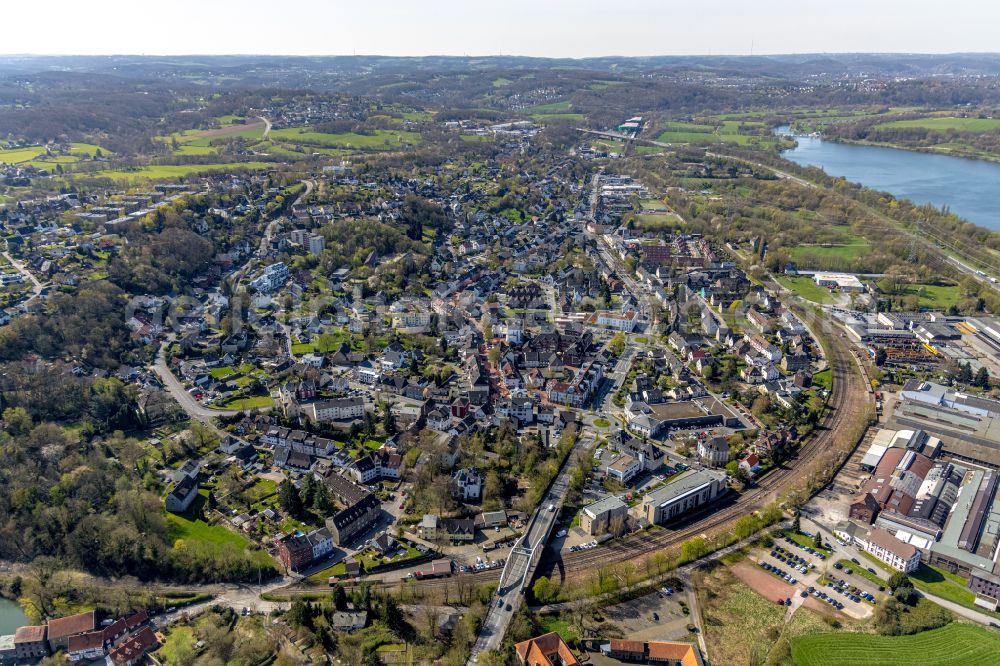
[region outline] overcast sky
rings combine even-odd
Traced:
[[[307,55],[376,54],[393,55],[516,55],[574,57],[610,55],[734,54],[846,52],[1000,52],[1000,1],[991,0],[840,0],[831,3],[818,0],[633,0],[629,2],[594,0],[268,0],[5,0],[0,15],[0,53],[87,54],[272,54]]]

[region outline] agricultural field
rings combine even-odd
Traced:
[[[946,116],[932,116],[915,119],[890,121],[876,125],[874,129],[897,128],[923,128],[938,131],[947,131],[952,130],[965,133],[980,133],[1000,129],[1000,119],[994,118],[965,118]]]
[[[83,143],[72,143],[67,154],[51,153],[43,146],[35,146],[24,148],[0,149],[0,163],[15,164],[21,164],[28,163],[39,168],[46,168],[50,165],[57,164],[72,164],[84,159],[92,159],[99,149],[102,154],[110,156],[111,152],[96,145]]]
[[[721,120],[716,124],[677,122],[666,122],[661,125],[662,131],[656,141],[667,143],[689,143],[702,144],[727,142],[743,145],[761,141],[769,143],[780,141],[779,137],[774,137],[768,134],[763,123],[755,121]],[[763,133],[760,135],[741,133],[741,126],[745,131],[750,128]]]
[[[274,165],[262,162],[245,162],[243,163],[206,164],[176,165],[155,165],[128,170],[104,170],[75,174],[75,177],[84,178],[108,178],[117,182],[133,180],[167,180],[199,173],[246,169],[250,170],[267,168]]]
[[[567,100],[533,106],[523,109],[523,111],[529,114],[545,114],[562,113],[570,110],[572,104]]]
[[[839,666],[846,664],[865,666],[893,666],[899,664],[937,666],[971,666],[995,664],[1000,653],[1000,633],[963,624],[951,624],[944,627],[908,636],[885,636],[843,632],[806,635],[793,638],[791,642],[793,662],[799,666]]]
[[[282,140],[292,143],[329,148],[354,149],[385,149],[398,148],[404,145],[418,144],[422,141],[418,132],[389,130],[373,130],[369,136],[350,132],[337,134],[331,134],[312,131],[307,128],[300,128],[294,127],[274,130],[269,134],[269,138],[276,140]]]

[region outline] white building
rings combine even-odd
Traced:
[[[325,239],[322,235],[314,234],[308,237],[307,243],[309,252],[317,255],[323,252],[325,248]]]
[[[815,283],[819,286],[829,287],[831,286],[836,287],[844,291],[864,291],[864,286],[861,282],[855,275],[842,273],[818,272],[813,275]]]
[[[637,313],[632,310],[625,312],[616,312],[602,311],[597,313],[596,318],[596,323],[600,326],[602,326],[625,332],[632,332],[635,328],[637,321]]]
[[[883,562],[895,569],[907,573],[912,572],[918,568],[920,563],[920,551],[912,545],[902,542],[886,530],[875,528],[868,533],[865,550]]]
[[[622,454],[619,457],[607,464],[605,469],[608,477],[616,479],[622,484],[626,484],[634,478],[642,469],[642,465],[639,460],[627,454]]]
[[[482,478],[479,472],[474,468],[466,468],[457,471],[453,476],[453,489],[456,496],[463,500],[477,500],[481,497],[482,487]]]
[[[302,410],[312,421],[317,423],[361,418],[364,414],[364,400],[358,396],[348,398],[339,398],[308,403],[302,405]]]
[[[271,293],[286,282],[290,275],[289,268],[282,262],[277,262],[266,267],[261,275],[251,282],[250,286],[257,291],[263,293]]]

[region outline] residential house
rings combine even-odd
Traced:
[[[580,663],[557,632],[551,632],[516,644],[514,645],[520,666],[580,666]]]
[[[339,546],[352,543],[375,523],[381,514],[381,504],[373,494],[368,493],[357,502],[338,512],[326,520],[326,525],[332,536],[334,543]]]
[[[474,468],[465,468],[456,471],[453,475],[452,482],[452,494],[459,499],[466,501],[478,501],[481,496],[483,480],[478,470]]]
[[[748,477],[753,478],[761,468],[760,460],[757,454],[752,453],[738,463],[739,469],[743,471]]]
[[[706,464],[713,467],[723,467],[728,463],[730,456],[730,451],[727,439],[721,436],[703,438],[699,441],[697,449],[699,458]]]
[[[199,494],[199,487],[198,474],[194,476],[184,476],[180,481],[175,484],[166,497],[166,510],[173,513],[183,513],[187,511]]]
[[[607,476],[616,480],[623,484],[628,484],[642,469],[641,463],[635,458],[628,454],[622,454],[605,465],[605,472]]]

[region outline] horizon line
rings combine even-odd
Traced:
[[[520,59],[553,60],[633,59],[668,58],[715,58],[722,57],[746,59],[788,56],[832,56],[855,55],[886,56],[1000,56],[1000,51],[827,51],[807,52],[773,52],[749,54],[727,53],[672,53],[637,55],[608,54],[581,56],[503,54],[441,54],[395,55],[380,53],[323,53],[307,54],[235,52],[219,53],[29,53],[0,53],[0,58],[33,58],[56,57],[78,58],[95,57],[132,57],[155,58],[201,57],[264,57],[287,58],[367,58],[374,57],[411,59],[432,58],[485,59],[515,58]]]

